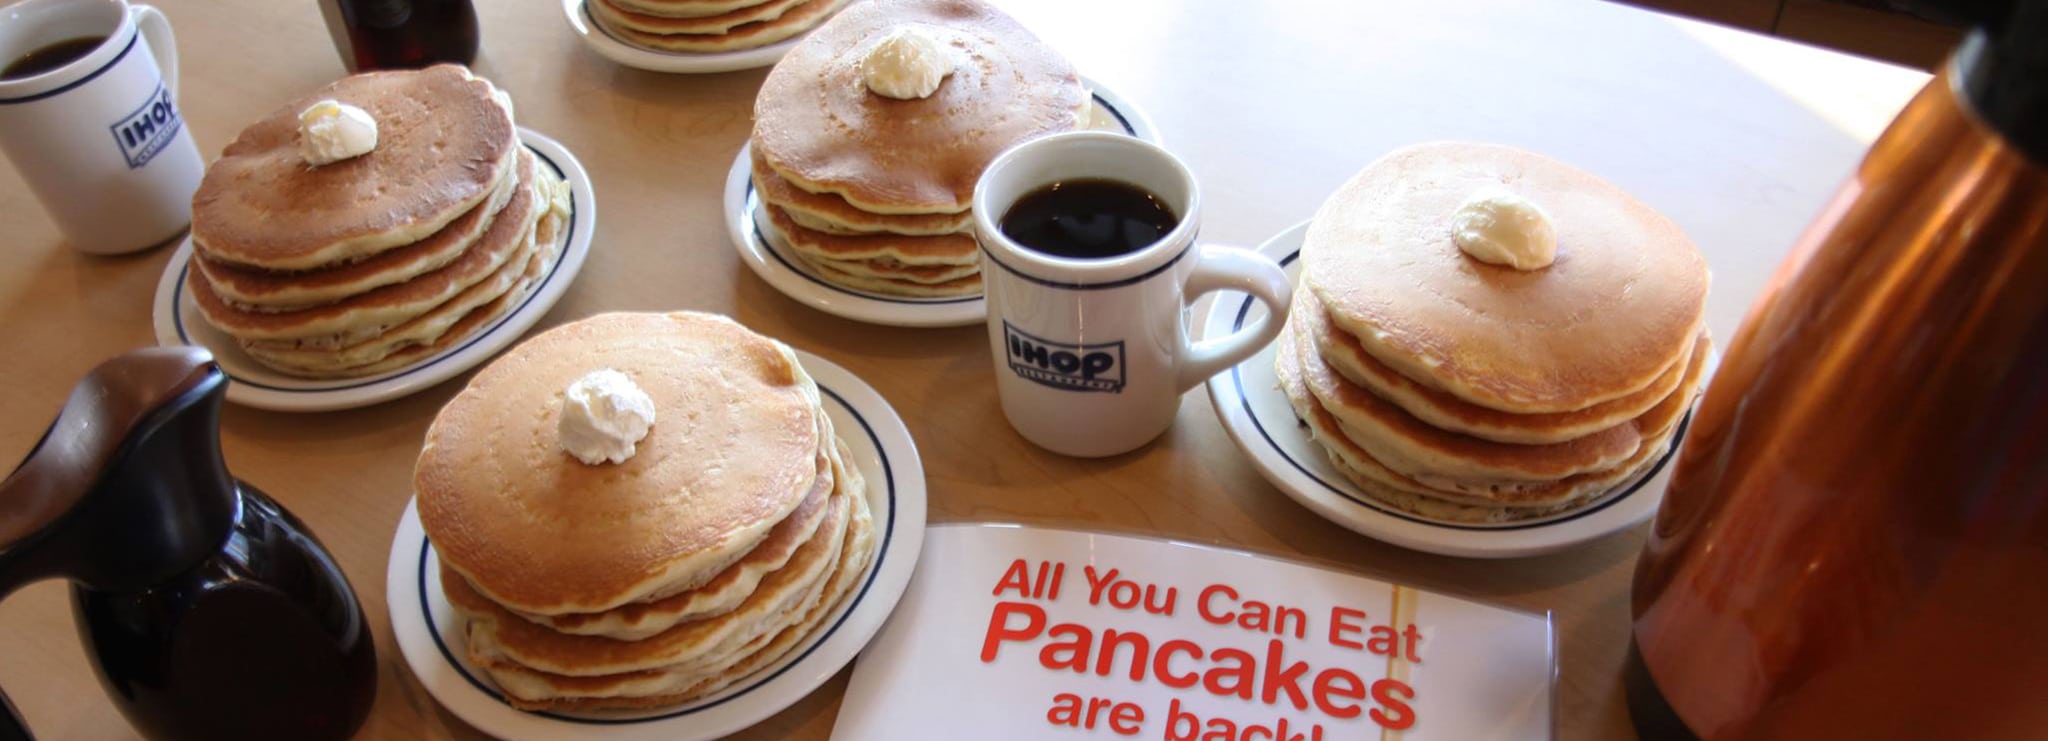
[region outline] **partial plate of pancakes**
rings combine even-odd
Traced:
[[[599,55],[619,64],[649,71],[678,74],[706,74],[758,68],[773,65],[791,48],[803,39],[807,32],[758,47],[719,52],[696,52],[662,51],[629,44],[612,35],[592,16],[586,0],[562,0],[563,12],[573,33],[588,47]]]
[[[469,663],[461,620],[443,594],[439,559],[421,527],[416,505],[409,504],[394,537],[387,574],[387,602],[396,639],[410,669],[435,699],[468,723],[498,738],[526,740],[591,738],[678,741],[718,738],[753,725],[800,700],[848,664],[880,628],[906,588],[922,546],[926,517],[926,492],[922,464],[909,432],[888,402],[850,372],[817,356],[796,350],[800,363],[822,392],[826,411],[851,455],[846,459],[868,480],[867,495],[876,529],[876,550],[866,570],[845,599],[812,635],[782,657],[716,694],[680,705],[653,710],[576,713],[515,710],[483,671]]]
[[[1271,484],[1317,514],[1363,535],[1414,550],[1460,557],[1489,558],[1521,557],[1557,551],[1634,526],[1654,514],[1670,478],[1670,466],[1691,418],[1688,410],[1668,451],[1644,472],[1604,492],[1585,505],[1550,516],[1499,523],[1461,522],[1433,519],[1391,507],[1363,493],[1332,466],[1298,418],[1275,374],[1276,344],[1207,382],[1211,401],[1230,436]],[[1262,304],[1241,292],[1220,292],[1198,308],[1194,325],[1195,339],[1222,336],[1260,320],[1266,313]],[[1291,279],[1300,279],[1300,252],[1309,224],[1305,222],[1277,234],[1259,247],[1259,252],[1281,263]],[[1710,355],[1704,375],[1710,378],[1717,358]]]
[[[945,327],[973,325],[985,321],[986,303],[980,295],[956,298],[919,298],[881,294],[838,285],[821,277],[802,260],[771,223],[752,184],[751,145],[742,145],[728,174],[724,195],[726,222],[731,239],[742,260],[763,280],[790,298],[821,311],[861,322],[904,327]],[[1140,109],[1105,86],[1084,76],[1082,80],[1092,98],[1090,129],[1121,132],[1153,143],[1161,143],[1151,119]]]
[[[434,385],[473,368],[514,343],[555,304],[579,272],[589,251],[597,214],[590,177],[575,157],[558,142],[522,127],[518,136],[543,167],[550,168],[570,185],[573,215],[559,237],[561,257],[524,302],[488,327],[444,351],[391,371],[356,378],[312,379],[289,376],[268,368],[246,354],[236,340],[206,322],[185,287],[194,248],[189,237],[173,254],[158,285],[152,312],[156,339],[162,345],[198,345],[208,348],[231,378],[227,400],[243,405],[276,411],[311,412],[360,407],[399,398]]]

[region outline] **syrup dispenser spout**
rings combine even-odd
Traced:
[[[61,576],[93,589],[122,591],[143,589],[186,570],[215,553],[232,528],[239,499],[219,451],[216,429],[227,378],[204,348],[179,347],[135,350],[101,364],[80,381],[35,449],[0,485],[0,598],[28,582]]]

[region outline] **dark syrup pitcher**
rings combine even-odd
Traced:
[[[339,567],[303,524],[259,491],[230,477],[218,447],[218,420],[227,378],[204,349],[156,348],[132,352],[100,365],[80,382],[34,451],[0,486],[0,598],[27,583],[50,577],[70,580],[76,623],[108,696],[140,733],[155,739],[344,739],[364,723],[375,694],[375,656],[371,633],[356,597]],[[19,718],[0,700],[0,739],[28,738]]]
[[[474,64],[480,45],[479,22],[471,0],[320,0],[346,67],[352,72],[393,69],[419,69],[439,63]]]

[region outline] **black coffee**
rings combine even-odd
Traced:
[[[78,37],[55,42],[29,52],[8,63],[4,70],[0,70],[0,79],[13,79],[33,76],[61,67],[87,55],[104,41],[106,37]]]
[[[1082,259],[1104,259],[1130,253],[1156,243],[1176,226],[1179,218],[1155,195],[1134,185],[1107,179],[1078,179],[1045,185],[1021,197],[1002,217],[998,226],[1007,237],[1022,245],[1054,256]]]

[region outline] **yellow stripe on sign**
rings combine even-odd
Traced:
[[[1413,623],[1419,593],[1410,587],[1393,584],[1388,621],[1388,627],[1399,635],[1405,633],[1405,626]],[[1410,676],[1410,664],[1404,657],[1401,643],[1397,638],[1394,648],[1389,657],[1386,677],[1407,684]],[[1399,730],[1382,728],[1380,741],[1399,741],[1401,734]]]

